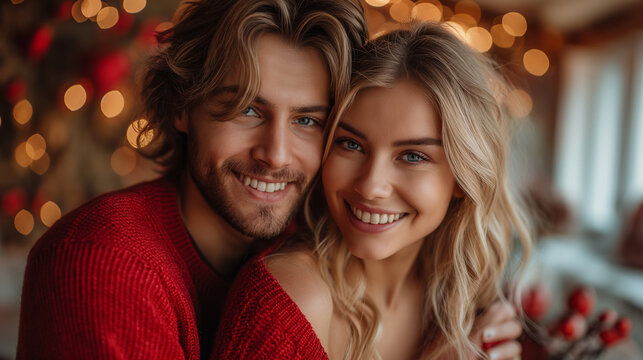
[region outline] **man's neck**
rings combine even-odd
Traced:
[[[231,279],[242,264],[252,244],[252,239],[240,233],[234,229],[218,214],[210,207],[190,176],[182,176],[179,185],[179,207],[183,221],[189,233],[193,239],[198,249],[213,268],[226,278]]]

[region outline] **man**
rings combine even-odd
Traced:
[[[148,155],[163,166],[164,178],[98,197],[64,217],[39,240],[30,253],[24,283],[17,357],[21,359],[62,358],[68,359],[137,358],[199,359],[208,357],[228,284],[256,242],[263,244],[283,231],[318,170],[329,111],[335,99],[348,90],[352,52],[366,41],[366,26],[360,6],[348,0],[202,0],[187,4],[174,28],[160,35],[161,51],[152,60],[143,85],[143,97],[150,125],[157,141]]]

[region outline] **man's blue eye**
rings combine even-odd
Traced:
[[[241,113],[245,116],[251,116],[258,117],[258,115],[256,111],[251,107],[248,107]]]
[[[358,150],[360,148],[359,144],[353,141],[348,140],[347,142],[346,140],[346,147],[349,149],[354,150]]]
[[[299,118],[296,120],[297,124],[307,126],[313,126],[317,123],[316,122],[313,118],[309,117],[301,117],[303,118]]]

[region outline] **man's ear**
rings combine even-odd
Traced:
[[[184,111],[185,112],[181,112],[180,116],[176,117],[174,121],[174,127],[181,132],[188,134],[188,117],[186,112]]]

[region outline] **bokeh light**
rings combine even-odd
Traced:
[[[474,19],[476,23],[480,20],[481,16],[481,10],[478,4],[471,0],[462,0],[455,4],[454,10],[456,14],[466,14],[470,16]]]
[[[549,60],[547,56],[543,51],[536,49],[529,49],[523,56],[523,63],[526,70],[533,75],[538,76],[544,75],[547,71],[549,67]]]
[[[75,84],[67,89],[64,95],[64,102],[66,106],[69,110],[74,111],[79,110],[85,103],[87,99],[87,93],[84,87],[79,84]]]
[[[522,36],[526,33],[527,29],[527,23],[525,17],[519,13],[515,12],[509,12],[502,17],[502,24],[506,32],[511,35],[517,37]]]
[[[44,153],[45,154],[38,159],[32,162],[30,165],[31,170],[38,175],[42,175],[46,173],[49,168],[50,164],[50,158],[48,154]]]
[[[138,136],[148,123],[147,119],[138,119],[130,124],[127,130],[126,136],[129,143],[132,147],[137,148],[142,148],[148,145],[153,139],[154,133],[151,129],[145,132],[140,138],[140,145],[138,142]]]
[[[22,167],[25,168],[31,164],[33,160],[31,156],[29,156],[27,148],[27,142],[21,142],[16,148],[14,152],[14,157],[17,164]],[[31,150],[30,148],[29,152],[33,152],[32,148]]]
[[[455,35],[461,40],[466,42],[466,32],[462,25],[456,22],[451,21],[447,21],[443,23],[445,27],[448,31],[450,31]]]
[[[491,48],[492,44],[492,38],[490,33],[485,29],[481,27],[472,27],[466,31],[466,40],[469,45],[474,49],[479,52],[486,52]]]
[[[134,151],[130,148],[126,146],[122,146],[114,151],[114,153],[112,154],[110,163],[113,170],[117,175],[123,176],[127,175],[133,171],[136,165],[136,155]]]
[[[26,143],[26,147],[28,155],[33,159],[31,160],[37,160],[41,158],[45,153],[46,148],[46,144],[45,140],[43,136],[39,134],[34,134],[28,139]]]
[[[51,227],[56,221],[60,219],[61,215],[61,210],[57,204],[52,201],[48,201],[43,204],[40,210],[40,216],[42,223],[48,227]]]
[[[14,225],[16,229],[20,234],[24,235],[28,235],[32,232],[34,225],[34,220],[33,215],[28,211],[23,209],[18,212],[14,218]]]
[[[114,90],[107,93],[102,97],[100,105],[101,110],[106,117],[112,118],[118,115],[123,111],[124,107],[124,98],[120,91]]]
[[[465,28],[475,27],[477,25],[477,21],[471,15],[462,13],[460,13],[453,15],[450,19],[450,21],[459,23],[460,24]]]
[[[18,124],[23,125],[30,121],[33,114],[33,108],[30,102],[26,99],[21,99],[23,100],[18,101],[13,108],[13,115],[14,119]]]
[[[411,12],[414,6],[413,2],[409,0],[399,0],[390,7],[389,12],[391,18],[398,22],[403,23],[408,23],[411,19]]]
[[[86,21],[87,21],[87,17],[83,14],[81,9],[82,1],[83,0],[77,0],[72,6],[71,10],[71,14],[74,19],[77,23],[82,23]]]
[[[514,89],[508,94],[507,99],[507,104],[512,116],[515,118],[522,118],[528,115],[531,111],[533,107],[533,101],[530,95],[525,90],[519,89]]]
[[[497,46],[503,48],[510,48],[514,43],[515,38],[511,35],[506,32],[501,24],[496,24],[491,27],[490,31],[491,37],[492,35],[493,43]]]
[[[123,9],[127,12],[133,14],[133,13],[137,13],[141,11],[145,8],[146,4],[146,0],[123,0]]]
[[[381,7],[386,5],[389,4],[390,0],[366,0],[366,3],[371,6],[376,7]]]
[[[421,21],[440,21],[442,16],[442,12],[441,7],[436,6],[435,4],[429,3],[419,3],[414,6],[411,12],[412,18],[417,19]]]
[[[102,2],[99,0],[79,0],[82,1],[80,8],[82,13],[85,17],[90,18],[97,15],[100,10],[101,10],[102,6]]]
[[[97,19],[96,20],[99,28],[104,29],[108,29],[113,27],[118,22],[119,16],[118,10],[114,7],[108,6],[101,9],[97,15]]]

